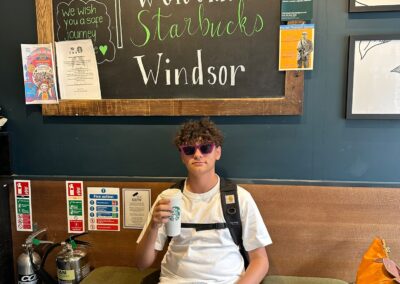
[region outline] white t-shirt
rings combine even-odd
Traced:
[[[173,238],[162,261],[160,283],[183,283],[187,284],[220,283],[231,284],[237,282],[244,270],[244,261],[237,247],[233,241],[228,228],[217,230],[196,231],[192,228],[181,228],[181,234]],[[183,192],[183,199],[181,213],[181,223],[225,223],[220,198],[219,180],[215,187],[206,193],[198,194],[186,190],[186,183]],[[244,248],[248,251],[271,244],[272,242],[258,209],[249,192],[238,186],[238,194],[243,233],[242,234]],[[155,249],[161,251],[166,241],[167,237],[164,224],[158,231]],[[140,241],[151,219],[151,211],[149,217],[137,241]],[[154,204],[158,203],[158,197]]]

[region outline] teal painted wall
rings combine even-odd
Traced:
[[[345,120],[348,36],[366,34],[389,34],[400,33],[400,12],[352,14],[347,14],[347,0],[314,0],[314,22],[316,26],[315,70],[306,74],[304,115],[295,117],[214,117],[215,122],[219,124],[226,136],[222,159],[217,167],[220,172],[231,178],[380,182],[400,182],[400,120],[365,120],[355,121]],[[2,12],[0,33],[2,63],[0,67],[0,104],[9,120],[7,129],[10,134],[13,172],[19,175],[137,176],[152,177],[176,177],[185,175],[185,170],[171,141],[178,127],[187,117],[112,117],[42,117],[39,106],[25,106],[20,51],[20,43],[36,43],[36,34],[34,1],[20,1],[1,1],[0,8]]]

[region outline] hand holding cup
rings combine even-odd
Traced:
[[[164,206],[169,206],[170,214],[161,214],[163,215],[166,220],[166,227],[167,235],[172,237],[180,234],[181,228],[181,213],[182,197],[182,193],[180,189],[166,189],[161,195],[160,204],[159,202],[159,207]],[[165,200],[169,200],[169,204],[165,202],[168,202]],[[164,221],[163,219],[163,223],[165,223]]]
[[[163,223],[167,223],[168,222],[171,215],[172,208],[169,199],[160,199],[155,206],[153,212],[152,218],[152,222],[155,228],[157,227],[157,228],[161,227]]]

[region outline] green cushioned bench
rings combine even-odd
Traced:
[[[141,271],[135,268],[129,267],[118,267],[106,266],[97,268],[90,273],[80,284],[140,284],[143,278],[155,271],[157,269],[148,269]],[[323,278],[306,277],[284,276],[267,276],[261,284],[348,284],[347,282],[335,279]]]
[[[347,284],[349,283],[341,280],[328,278],[308,277],[285,276],[267,276],[262,283],[263,284]]]
[[[137,284],[141,283],[142,279],[153,272],[158,269],[146,269],[142,271],[132,267],[105,266],[97,268],[90,273],[84,280],[79,283],[82,284]]]

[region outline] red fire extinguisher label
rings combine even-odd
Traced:
[[[15,200],[16,222],[16,231],[33,231],[32,220],[32,214],[31,191],[31,185],[30,180],[14,180],[14,190]]]
[[[68,222],[68,233],[81,233],[85,231],[84,212],[84,208],[83,181],[66,181],[66,190]]]

